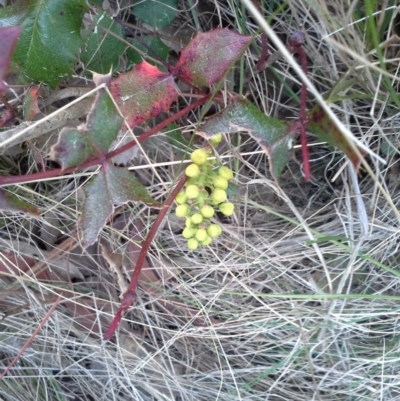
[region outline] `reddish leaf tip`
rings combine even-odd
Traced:
[[[8,70],[12,53],[14,49],[21,31],[21,27],[16,26],[12,27],[4,27],[0,28],[0,94],[6,90],[6,86],[3,81]]]
[[[128,72],[121,74],[111,82],[110,90],[123,115],[131,128],[145,121],[149,118],[157,116],[162,111],[168,111],[172,102],[176,100],[178,93],[178,89],[174,81],[172,74],[162,72],[156,67],[144,61]]]

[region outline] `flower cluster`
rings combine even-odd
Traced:
[[[209,155],[205,149],[197,149],[191,155],[191,160],[193,163],[186,168],[185,173],[189,178],[185,185],[185,190],[180,192],[177,196],[175,200],[177,204],[176,213],[177,217],[186,217],[186,224],[182,234],[184,238],[188,239],[187,245],[190,250],[195,250],[200,245],[208,245],[212,242],[212,238],[219,236],[223,230],[219,225],[210,223],[210,219],[214,216],[215,210],[219,210],[224,216],[232,216],[234,209],[234,205],[227,201],[227,195],[228,181],[233,178],[233,174],[232,170],[224,166],[217,166],[214,161],[207,161]]]

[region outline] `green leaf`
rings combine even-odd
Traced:
[[[28,214],[38,216],[39,214],[37,207],[27,202],[22,200],[18,197],[10,192],[0,189],[0,210],[10,212],[19,212]]]
[[[267,153],[270,163],[271,173],[277,180],[290,158],[291,143],[295,132],[290,130],[289,124],[281,120],[267,116],[249,101],[242,99],[236,99],[221,112],[211,118],[196,132],[208,139],[220,133],[234,133],[240,131],[244,131],[254,138]]]
[[[111,84],[111,92],[121,111],[131,128],[147,120],[148,118],[155,117],[162,111],[168,111],[172,102],[177,98],[178,90],[173,77],[169,74],[164,73],[148,63],[144,60],[141,64],[135,66],[131,71],[119,75]]]
[[[357,169],[360,163],[360,159],[350,144],[348,140],[331,120],[322,107],[318,104],[310,111],[307,118],[306,129],[311,132],[317,135],[322,142],[326,142],[332,146],[342,150],[347,156],[353,164],[356,169]],[[366,153],[361,149],[358,149],[362,155]]]
[[[87,116],[86,123],[76,128],[67,127],[63,128],[60,134],[58,143],[52,147],[51,156],[54,159],[59,160],[63,169],[73,166],[78,166],[88,160],[107,153],[111,144],[116,137],[121,126],[123,119],[119,116],[112,100],[106,90],[102,88],[98,90],[96,97],[91,110]],[[103,83],[109,84],[111,77],[110,75],[101,75],[95,74],[93,78],[97,86]]]
[[[355,241],[347,237],[343,236],[335,235],[331,235],[333,236],[322,236],[314,240],[309,240],[305,242],[305,245],[308,246],[315,244],[317,244],[327,242],[350,242],[354,243]]]
[[[104,74],[108,74],[113,66],[113,70],[117,69],[119,64],[119,57],[125,52],[126,44],[102,29],[102,27],[112,32],[122,38],[123,36],[123,32],[121,26],[113,21],[106,12],[94,17],[93,26],[92,30],[84,30],[82,34],[85,43],[80,57],[85,66],[85,69]]]
[[[388,158],[393,158],[398,152],[399,147],[398,138],[396,134],[388,136],[386,136],[381,139],[383,139],[380,146],[380,151]]]
[[[174,20],[177,12],[177,0],[136,0],[133,9],[133,14],[141,20],[151,26],[159,29],[164,28],[171,24]]]
[[[168,141],[178,152],[183,154],[188,153],[188,151],[192,150],[192,146],[191,145],[183,136],[179,127],[176,123],[170,123],[166,128],[166,134]]]
[[[205,33],[199,32],[182,51],[177,65],[174,71],[174,75],[195,85],[200,86],[210,86],[220,81],[232,65],[243,53],[251,42],[253,37],[242,35],[227,28],[224,28]]]
[[[226,190],[227,195],[228,199],[230,199],[234,197],[236,197],[240,195],[240,190],[238,185],[231,182],[228,183],[228,187]]]
[[[31,0],[20,0],[7,7],[0,8],[0,27],[8,27],[17,26],[21,24],[28,14],[33,7],[35,3]]]
[[[14,53],[13,60],[16,66],[20,68],[26,79],[44,82],[54,87],[63,79],[73,74],[73,67],[77,60],[77,54],[82,42],[80,35],[83,14],[89,8],[85,0],[22,0],[9,7],[0,10],[0,26],[14,26],[23,23],[22,32]],[[15,17],[12,12],[16,12]]]
[[[150,49],[150,50],[135,38],[128,40],[139,50],[137,50],[131,47],[128,48],[126,54],[128,61],[128,69],[132,67],[132,65],[140,64],[144,57],[147,55],[153,58],[157,56],[163,60],[166,61],[169,55],[170,50],[158,36],[149,35],[145,35],[140,38]],[[151,59],[148,63],[152,64]]]
[[[124,168],[115,167],[105,162],[102,167],[101,172],[86,185],[84,190],[86,196],[83,208],[82,218],[80,222],[82,229],[84,246],[88,246],[96,242],[100,232],[109,217],[114,211],[114,204],[120,205],[133,201],[139,201],[154,207],[160,207],[160,204],[149,195],[146,189],[136,178],[133,173]]]
[[[76,128],[65,128],[61,131],[58,143],[52,147],[51,157],[59,161],[63,169],[73,166],[78,166],[92,158],[100,158],[101,169],[98,175],[90,180],[84,189],[86,196],[83,206],[82,218],[80,223],[83,231],[83,237],[85,246],[92,244],[96,241],[100,231],[114,210],[114,204],[120,205],[132,201],[138,201],[158,207],[159,203],[152,198],[144,187],[129,170],[115,167],[104,159],[112,142],[116,137],[123,120],[119,115],[106,89],[100,88],[97,92],[96,98],[84,124]],[[94,74],[93,79],[97,87],[103,84],[109,85],[111,78],[111,74],[105,75]]]

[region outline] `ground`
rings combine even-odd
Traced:
[[[305,180],[300,142],[296,137],[292,157],[279,180],[272,178],[267,155],[254,139],[243,133],[224,135],[223,143],[217,147],[217,158],[235,172],[236,193],[230,195],[236,209],[232,217],[216,217],[224,232],[211,246],[190,252],[181,234],[184,222],[169,211],[153,240],[139,286],[137,299],[111,341],[103,344],[102,337],[116,311],[143,243],[158,213],[142,204],[132,203],[117,208],[97,243],[84,249],[77,230],[85,180],[96,171],[90,170],[17,187],[19,196],[38,205],[42,219],[7,212],[1,217],[0,346],[1,371],[7,367],[39,326],[39,331],[8,374],[0,382],[0,398],[7,400],[97,400],[268,401],[400,400],[398,365],[400,346],[397,330],[399,311],[398,233],[400,220],[398,190],[398,61],[397,10],[394,1],[344,2],[336,0],[258,2],[264,18],[284,45],[295,30],[302,27],[310,80],[344,125],[370,152],[357,172],[345,154],[308,133],[312,179]],[[299,119],[301,80],[290,62],[276,54],[276,43],[268,41],[270,64],[260,72],[256,66],[261,54],[261,31],[256,18],[246,11],[247,1],[186,1],[178,1],[179,12],[173,24],[158,33],[171,49],[168,62],[175,63],[181,43],[187,44],[196,31],[208,31],[220,26],[258,37],[227,76],[221,89],[227,101],[230,93],[242,94],[267,115],[291,121]],[[156,200],[165,201],[176,180],[188,147],[170,139],[173,126],[143,142],[142,146],[117,164],[127,164]],[[28,175],[58,137],[54,135],[38,136],[30,147],[1,156],[2,174],[8,169]],[[92,82],[80,65],[69,82],[75,86],[43,96],[49,113],[82,95],[77,83]],[[193,134],[197,124],[204,123],[200,112],[194,111],[178,122],[184,140],[193,139],[194,147],[204,146],[204,140]],[[73,127],[83,122],[92,101],[81,100],[67,123]],[[144,30],[148,28],[128,14],[130,2],[109,2],[114,11],[119,4],[123,19]],[[135,129],[137,135],[167,116],[167,112]],[[311,109],[318,102],[310,89],[306,109]],[[181,85],[181,91],[188,94],[190,87]]]

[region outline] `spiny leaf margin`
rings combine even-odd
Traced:
[[[88,246],[95,243],[102,228],[114,211],[114,205],[120,205],[125,204],[131,201],[138,201],[153,207],[161,207],[160,203],[156,201],[148,194],[147,190],[130,171],[124,168],[116,167],[108,163],[104,163],[101,170],[97,176],[91,179],[84,189],[85,197],[80,225],[82,229],[82,233],[84,246]]]
[[[270,117],[261,112],[258,108],[249,101],[245,99],[235,98],[223,111],[209,119],[197,132],[199,134],[208,139],[220,133],[233,133],[242,131],[245,132],[255,139],[265,151],[270,161],[270,168],[273,176],[278,180],[287,163],[290,159],[291,143],[295,134],[290,128],[290,124],[277,118]]]
[[[187,81],[197,86],[205,86],[209,87],[220,81],[229,69],[232,64],[242,55],[253,39],[251,36],[242,35],[227,28],[218,28],[210,32],[198,32],[195,38],[191,40],[187,47],[185,47],[181,53],[178,63],[174,70],[173,74],[179,78]]]
[[[64,127],[60,133],[58,143],[51,148],[50,157],[54,160],[58,160],[63,169],[83,164],[83,163],[107,153],[111,144],[116,137],[123,121],[122,117],[118,113],[113,102],[105,88],[101,88],[97,91],[95,100],[90,111],[87,116],[86,123],[82,124],[76,128],[68,127]],[[97,87],[103,84],[108,86],[111,81],[111,74],[106,75],[94,74],[93,79]]]

